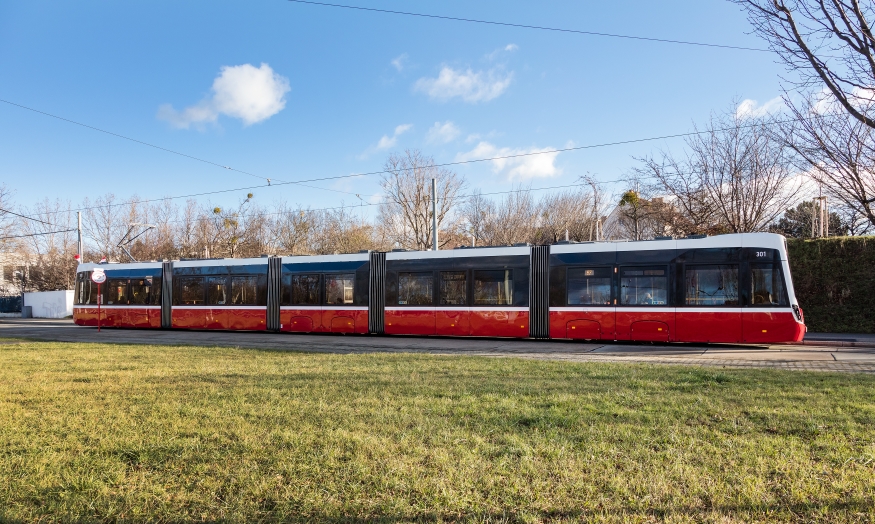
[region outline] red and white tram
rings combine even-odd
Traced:
[[[97,326],[98,304],[101,299],[101,325],[108,327],[430,335],[722,343],[785,343],[802,341],[806,328],[794,294],[783,236],[759,233],[628,242],[561,243],[550,246],[489,247],[420,252],[398,251],[338,255],[166,261],[123,264],[82,264],[78,267],[74,322],[83,326]],[[107,278],[100,298],[89,274],[96,267],[104,268]]]

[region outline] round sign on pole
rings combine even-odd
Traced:
[[[91,275],[91,280],[96,283],[100,284],[106,281],[106,273],[102,270],[94,270]]]

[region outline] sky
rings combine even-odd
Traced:
[[[253,201],[268,207],[280,202],[314,208],[379,202],[379,175],[348,177],[381,170],[389,155],[417,148],[438,164],[687,133],[715,112],[775,107],[784,71],[771,53],[615,38],[390,14],[274,0],[251,2],[90,1],[62,2],[0,0],[0,99],[140,141],[134,142],[0,101],[0,182],[14,191],[15,202],[24,209],[46,198],[79,207],[84,199],[111,193],[121,198],[155,199],[237,189],[196,198],[205,204],[234,205],[253,192]],[[338,0],[347,5],[587,31],[758,48],[764,47],[735,3],[716,0],[621,1],[555,0],[550,2],[429,0]],[[681,139],[668,139],[450,166],[467,179],[467,191],[500,192],[518,187],[545,188],[575,184],[588,175],[603,183],[606,191],[620,191],[638,158],[661,150],[682,151]],[[311,188],[277,182],[346,177],[310,182]]]

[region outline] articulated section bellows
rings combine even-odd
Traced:
[[[173,262],[162,262],[162,269],[161,292],[161,327],[164,329],[170,329],[172,326],[172,315],[173,267]]]
[[[368,317],[368,328],[370,333],[377,334],[385,334],[385,286],[386,264],[386,253],[382,252],[371,252],[369,256],[369,284]]]
[[[535,246],[531,247],[530,264],[529,293],[529,337],[534,338],[549,338],[549,271],[550,245],[545,246]]]
[[[268,257],[267,285],[266,327],[268,331],[277,331],[281,330],[280,311],[282,287],[282,257]]]

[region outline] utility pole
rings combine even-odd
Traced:
[[[436,208],[436,178],[431,179],[432,184],[431,185],[432,215],[433,221],[432,225],[433,233],[433,250],[437,251],[439,248],[437,219]]]
[[[81,210],[77,214],[77,251],[78,255],[79,263],[84,263],[83,255],[82,232],[82,227]]]
[[[819,207],[818,209],[819,213],[819,237],[824,237],[823,216],[823,204],[822,185],[820,185],[819,190],[819,195],[818,199]]]
[[[829,235],[829,225],[830,219],[829,221],[828,201],[827,196],[823,196],[822,205],[822,213],[823,217],[822,221],[824,225],[824,232],[823,236],[828,237]]]

